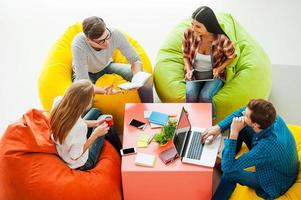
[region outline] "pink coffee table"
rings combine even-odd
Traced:
[[[159,157],[159,153],[173,145],[171,141],[167,146],[162,147],[153,141],[147,148],[137,148],[137,151],[143,153],[147,153],[156,155],[156,163],[154,168],[151,168],[135,165],[134,161],[136,155],[131,155],[122,157],[122,168],[121,166],[124,200],[147,200],[168,199],[191,200],[210,200],[212,193],[212,184],[213,168],[184,164],[179,159],[167,165],[162,162]],[[128,125],[131,119],[133,118],[147,123],[147,127],[144,132],[151,135],[160,131],[160,129],[151,129],[147,119],[144,118],[144,112],[145,110],[161,112],[172,115],[180,115],[179,114],[183,105],[189,113],[189,118],[192,126],[202,127],[206,128],[212,126],[211,103],[156,103],[152,104],[148,103],[127,103],[125,107],[124,129],[123,140],[123,148],[132,147],[137,147],[137,138],[142,131],[134,127]]]

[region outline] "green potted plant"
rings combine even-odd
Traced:
[[[163,145],[167,144],[168,141],[166,137],[163,132],[162,132],[155,134],[154,139],[154,141],[158,143],[160,146],[165,146]]]
[[[177,121],[173,120],[169,120],[167,124],[161,129],[160,133],[155,134],[154,139],[154,141],[158,143],[159,145],[164,146],[168,141],[172,139],[174,132],[176,128]]]

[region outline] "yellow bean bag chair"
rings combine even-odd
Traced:
[[[82,32],[82,25],[80,22],[69,27],[53,47],[48,56],[44,64],[38,81],[39,89],[39,97],[45,110],[49,111],[51,108],[53,100],[56,96],[63,95],[65,91],[70,85],[72,82],[71,78],[72,68],[71,64],[72,62],[72,54],[71,45],[74,37],[80,32]],[[100,109],[104,113],[108,113],[114,115],[114,121],[120,134],[122,133],[123,127],[124,107],[125,103],[137,103],[141,102],[137,90],[132,90],[125,94],[109,95],[96,95],[94,99],[94,106]],[[125,33],[128,40],[139,55],[143,65],[143,69],[152,74],[152,68],[151,63],[145,51],[138,42]],[[100,77],[96,83],[97,86],[105,86],[114,83],[115,88],[119,84],[126,82],[123,78],[116,74],[106,75]],[[113,62],[122,63],[128,63],[126,59],[119,50],[116,50],[113,55]]]
[[[240,200],[244,199],[249,200],[259,200],[263,198],[258,197],[253,189],[251,189],[246,186],[244,186],[237,184],[237,186],[230,199],[231,200]],[[286,193],[277,199],[278,200],[301,200],[301,164],[299,167],[299,173],[297,177],[296,181]],[[299,161],[301,158],[301,126],[292,125],[288,125],[289,128],[293,134],[293,135],[295,139],[298,153],[299,157]],[[248,151],[248,148],[244,144],[240,153],[241,154],[245,152]]]

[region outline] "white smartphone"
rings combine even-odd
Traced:
[[[139,129],[144,130],[146,127],[146,123],[140,121],[135,119],[132,119],[129,123],[129,125],[133,126]]]
[[[128,148],[122,149],[120,150],[121,156],[129,155],[134,154],[138,153],[137,152],[135,147],[131,147],[133,148]]]

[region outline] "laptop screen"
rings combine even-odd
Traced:
[[[173,141],[176,148],[180,156],[181,156],[183,151],[186,139],[189,132],[191,128],[191,125],[188,117],[188,113],[185,110],[183,106],[178,122],[177,127],[174,134]]]
[[[197,80],[209,80],[214,78],[213,75],[213,71],[202,71],[194,70],[193,74],[196,81]]]

